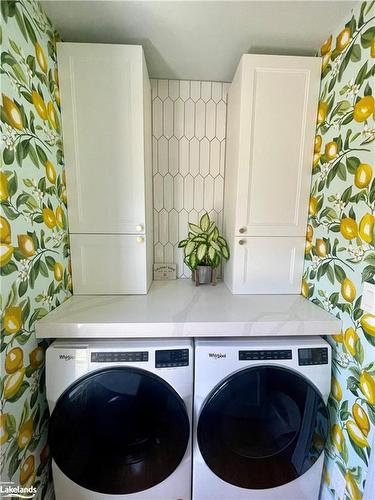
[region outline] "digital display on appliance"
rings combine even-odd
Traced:
[[[173,349],[171,350],[157,350],[155,353],[155,366],[158,368],[162,368],[184,366],[188,366],[189,362],[189,353],[188,349]]]
[[[302,348],[298,350],[299,365],[309,365],[324,364],[328,364],[328,348]]]

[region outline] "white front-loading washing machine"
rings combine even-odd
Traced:
[[[51,413],[49,435],[56,500],[134,500],[188,500],[191,496],[191,427],[193,388],[193,350],[190,340],[162,339],[158,340],[90,341],[55,341],[46,351],[46,379],[48,404]]]
[[[331,368],[331,353],[329,344],[319,337],[285,337],[283,338],[223,339],[197,340],[195,347],[195,378],[193,464],[193,500],[216,500],[220,498],[227,500],[318,500],[324,456],[324,447],[328,432],[328,414],[326,406],[330,390]]]

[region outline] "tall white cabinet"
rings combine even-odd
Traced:
[[[58,60],[61,94],[64,146],[67,177],[69,224],[71,244],[73,284],[74,294],[142,294],[147,292],[152,280],[152,171],[151,148],[151,97],[150,84],[142,46],[74,43],[58,43]]]
[[[225,175],[224,230],[232,251],[231,259],[224,267],[224,280],[233,293],[242,294],[300,293],[313,154],[313,149],[320,80],[321,62],[320,58],[258,55],[243,55],[228,93],[226,170]]]

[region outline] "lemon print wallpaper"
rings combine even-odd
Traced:
[[[36,341],[34,329],[35,322],[61,303],[70,293],[71,284],[66,209],[67,200],[62,146],[59,89],[55,47],[57,35],[37,1],[2,1],[1,5],[2,25],[1,85],[1,124],[2,146],[0,181],[1,214],[0,218],[1,242],[1,312],[2,316],[1,353],[0,475],[3,481],[11,481],[20,486],[35,486],[38,490],[36,498],[44,498],[49,484],[49,455],[46,443],[48,416],[45,394],[44,356],[47,343]]]
[[[360,307],[363,281],[374,281],[375,275],[375,127],[374,120],[375,106],[373,85],[375,80],[375,13],[374,2],[362,3],[347,22],[328,38],[320,49],[323,60],[320,99],[318,110],[309,217],[307,232],[305,266],[302,294],[343,320],[342,331],[329,340],[334,350],[332,389],[329,402],[330,418],[330,435],[326,450],[324,477],[323,498],[342,498],[342,492],[335,491],[331,479],[338,469],[345,482],[345,499],[357,500],[362,497],[375,430],[375,316],[363,312]]]

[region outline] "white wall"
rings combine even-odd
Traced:
[[[218,82],[155,80],[151,81],[152,89],[153,151],[154,217],[154,262],[177,263],[177,273],[179,277],[190,277],[189,269],[183,264],[183,252],[177,248],[178,241],[187,236],[188,222],[196,222],[206,210],[222,229],[224,178],[226,116],[226,96],[229,84]]]

